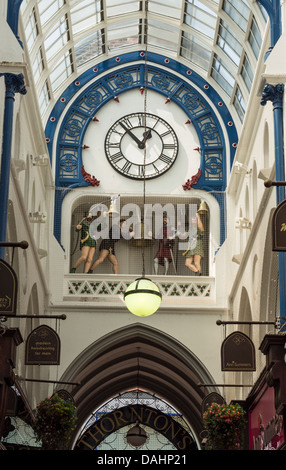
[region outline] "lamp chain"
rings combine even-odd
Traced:
[[[146,136],[147,128],[146,122],[147,100],[147,89],[148,75],[147,62],[148,40],[148,5],[149,1],[147,0],[145,2],[144,34],[145,48],[144,83],[144,131]],[[146,161],[146,149],[147,145],[145,142],[144,150],[143,173],[143,230],[145,226],[145,215],[144,213],[145,209],[146,187],[145,169]],[[142,277],[145,277],[145,264],[144,241],[142,244]],[[141,235],[142,237],[142,232]]]

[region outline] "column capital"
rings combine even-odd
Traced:
[[[27,92],[25,85],[24,79],[24,75],[22,74],[18,74],[18,75],[10,73],[2,73],[0,76],[3,76],[5,80],[6,90],[8,92],[9,92],[14,95],[15,93],[26,94]]]
[[[264,87],[263,92],[262,90],[262,95],[260,103],[262,106],[266,106],[267,101],[270,101],[275,105],[279,104],[282,105],[282,102],[284,90],[284,84],[279,84],[275,85],[269,84],[267,83]]]

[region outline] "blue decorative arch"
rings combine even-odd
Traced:
[[[127,54],[113,59],[109,59],[88,70],[67,88],[56,104],[51,114],[45,130],[46,139],[51,161],[53,162],[53,148],[56,148],[56,159],[54,163],[56,167],[56,187],[67,190],[56,191],[55,206],[56,219],[61,213],[62,202],[69,189],[88,185],[81,171],[82,165],[82,151],[84,135],[88,126],[99,110],[109,101],[115,99],[122,93],[137,88],[146,87],[166,96],[166,101],[171,100],[183,109],[186,115],[186,123],[191,122],[194,126],[198,135],[201,154],[200,177],[196,184],[196,188],[208,191],[224,192],[226,186],[227,148],[228,146],[231,166],[237,145],[237,133],[230,113],[218,94],[203,78],[193,71],[175,61],[153,53],[148,53],[147,75],[145,67],[145,52]],[[55,236],[60,242],[60,220],[55,221]],[[58,130],[56,146],[54,147],[54,137]],[[223,202],[219,201],[223,213]],[[60,117],[62,121],[58,129],[58,124]],[[76,94],[76,99],[70,102]],[[122,65],[118,71],[118,64]],[[222,126],[221,121],[224,125],[224,132]]]

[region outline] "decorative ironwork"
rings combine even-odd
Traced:
[[[73,297],[78,296],[84,296],[89,297],[99,296],[103,297],[107,295],[110,296],[122,296],[122,295],[130,284],[130,282],[125,280],[115,282],[111,282],[107,280],[93,281],[88,279],[84,279],[85,275],[79,276],[82,278],[74,279],[74,274],[72,278],[67,278],[67,283],[65,287],[66,295]],[[176,296],[183,297],[189,297],[210,298],[214,296],[214,285],[208,280],[207,282],[197,281],[184,281],[184,283],[173,281],[167,283],[163,281],[159,281],[155,280],[163,296],[168,297],[172,297]]]
[[[129,67],[119,73],[112,72],[91,85],[74,103],[71,110],[67,115],[60,130],[59,147],[58,156],[60,154],[56,178],[58,186],[62,186],[68,178],[73,184],[78,183],[82,185],[80,177],[81,159],[81,144],[87,125],[93,118],[99,107],[123,91],[142,85],[143,66],[138,63],[137,67]],[[206,173],[204,169],[205,164],[204,155],[208,147],[217,147],[212,151],[217,153],[218,159],[224,159],[224,141],[222,132],[214,113],[205,100],[191,86],[169,73],[160,73],[156,67],[148,67],[148,87],[165,95],[183,108],[193,124],[201,140],[200,144],[202,157],[201,166],[202,170],[201,185],[206,181],[210,184],[223,182],[223,170],[218,174],[217,169],[209,166]],[[212,178],[207,177],[212,172]],[[67,145],[70,150],[67,152]]]
[[[169,88],[170,82],[165,74],[161,73],[155,73],[151,79],[151,82],[153,86],[162,90],[166,90]]]
[[[122,89],[132,85],[133,83],[133,78],[131,74],[132,73],[125,72],[121,72],[116,76],[115,80],[114,80],[117,87]]]
[[[81,167],[81,172],[84,178],[85,182],[89,183],[93,186],[98,186],[100,185],[100,181],[95,178],[95,176],[91,176],[90,174],[85,171],[84,166]]]

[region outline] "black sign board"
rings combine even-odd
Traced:
[[[272,222],[272,251],[286,251],[286,200],[283,200],[277,207],[274,212]]]
[[[25,363],[28,365],[56,365],[60,363],[60,341],[59,337],[55,331],[48,326],[42,325],[33,330],[28,337],[26,343],[26,348]]]
[[[239,332],[234,332],[227,337],[223,342],[221,348],[221,357],[222,371],[256,371],[255,360],[255,349],[253,344],[249,337],[243,333]]]
[[[66,401],[69,400],[74,404],[75,404],[74,398],[73,397],[70,393],[63,389],[61,389],[56,392],[55,393],[62,399]]]
[[[213,404],[211,403],[216,403],[220,405],[226,404],[224,399],[221,395],[216,392],[212,392],[206,396],[203,400],[202,405],[202,414]]]
[[[17,301],[17,297],[18,283],[16,274],[10,265],[2,259],[0,259],[0,314],[7,314],[16,315]]]

